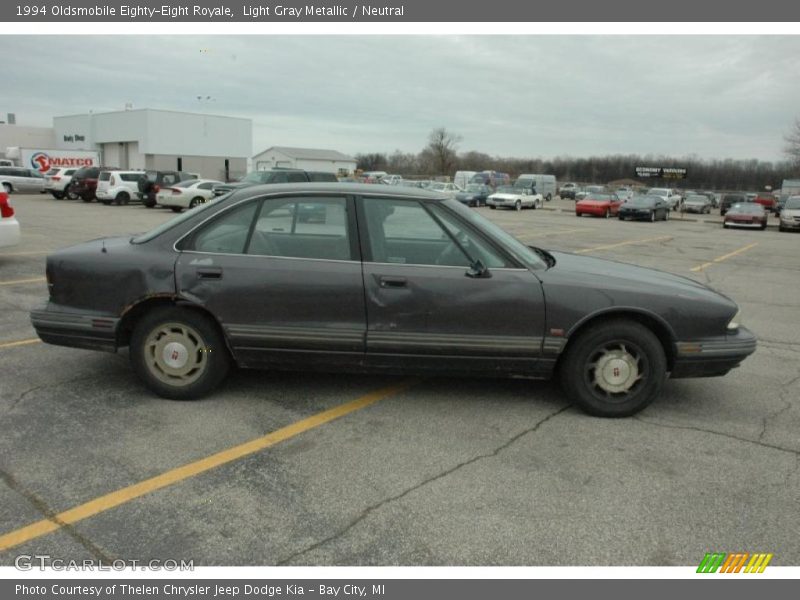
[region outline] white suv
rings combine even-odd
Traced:
[[[113,202],[118,205],[124,204],[128,204],[132,198],[138,200],[139,182],[145,175],[145,171],[123,171],[116,170],[112,171],[101,171],[99,174],[96,194],[97,200],[108,206]]]
[[[78,197],[69,192],[68,189],[72,176],[79,168],[72,168],[56,167],[47,172],[45,176],[44,191],[50,193],[54,198],[59,200],[64,198],[73,199]]]

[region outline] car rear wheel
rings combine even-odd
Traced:
[[[188,207],[189,209],[193,209],[194,208],[199,204],[203,203],[203,198],[199,197],[196,197],[191,200]]]
[[[632,415],[649,405],[657,396],[663,387],[666,377],[667,362],[664,351],[657,337],[648,329],[637,322],[621,319],[614,319],[597,325],[586,330],[568,346],[562,359],[559,373],[562,387],[570,399],[584,411],[595,416],[608,417],[623,417]]]
[[[522,209],[522,204],[520,200],[517,200],[514,207],[516,211],[521,211]]]
[[[208,393],[221,383],[230,368],[230,358],[222,336],[212,322],[200,313],[175,307],[158,308],[146,315],[134,328],[130,346],[130,358],[133,369],[149,389],[163,397],[176,400],[195,400]]]
[[[129,203],[130,197],[128,193],[124,192],[120,192],[116,197],[114,202],[118,205],[126,205]]]
[[[2,186],[4,190],[7,194],[11,194],[13,191],[13,187],[8,183],[3,183]]]

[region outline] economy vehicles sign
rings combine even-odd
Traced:
[[[99,166],[99,156],[98,152],[88,151],[37,149],[20,149],[20,165],[27,168],[33,168],[44,174],[52,168],[61,167],[79,167]]]

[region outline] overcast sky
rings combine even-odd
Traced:
[[[783,138],[800,112],[800,36],[722,36],[204,36],[0,36],[0,113],[15,112],[20,125],[52,126],[52,116],[123,109],[127,102],[138,108],[155,108],[246,117],[253,120],[254,152],[275,145],[337,149],[345,153],[406,151],[419,152],[432,128],[443,126],[462,137],[458,151],[474,150],[505,157],[583,156],[627,153],[718,158],[782,160]]]

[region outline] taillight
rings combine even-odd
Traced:
[[[176,188],[169,188],[173,196],[174,195],[179,195],[181,194],[181,190]]]
[[[14,208],[10,205],[8,195],[6,192],[0,192],[0,218],[9,218],[14,216]]]
[[[53,176],[49,178],[53,181],[58,181],[62,178],[59,176]]]
[[[158,193],[160,190],[160,186],[156,184],[154,184],[153,189],[154,193]]]

